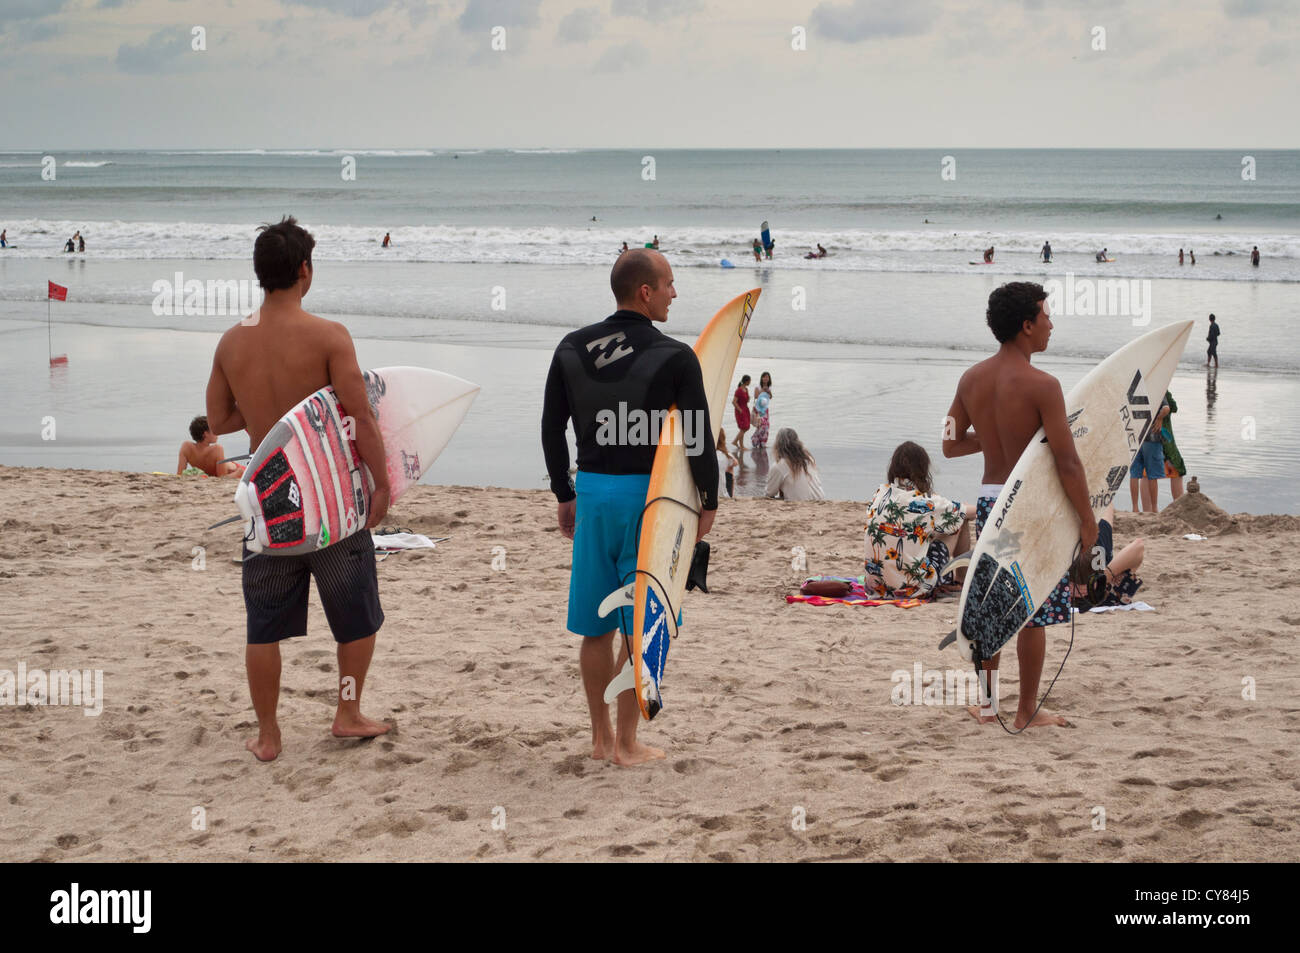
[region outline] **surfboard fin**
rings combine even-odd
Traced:
[[[954,629],[943,638],[939,644],[939,650],[942,650],[952,644],[956,644],[959,652],[965,661],[972,661],[974,657],[972,641],[966,638],[960,634],[959,630]]]
[[[635,676],[630,659],[615,678],[609,683],[604,692],[603,699],[606,704],[612,704],[622,692],[635,689]]]
[[[970,554],[964,554],[951,560],[944,566],[940,576],[942,578],[950,575],[956,571],[969,565],[970,561]]]
[[[598,616],[604,617],[616,609],[626,607],[634,607],[635,584],[630,584],[609,594],[600,604],[598,608]]]
[[[956,629],[954,630],[942,639],[938,646],[939,650],[942,650],[956,641],[957,635]]]

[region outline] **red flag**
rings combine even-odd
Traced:
[[[48,298],[62,301],[66,301],[68,289],[49,280],[48,285]]]

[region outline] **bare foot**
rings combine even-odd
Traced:
[[[246,741],[246,749],[253,753],[259,761],[268,762],[274,760],[282,750],[282,746],[279,731],[277,730],[272,732],[260,733],[257,738]]]
[[[603,741],[594,741],[592,751],[591,757],[596,760],[607,761],[613,759],[615,752],[615,742],[611,739]]]
[[[989,710],[984,709],[978,706],[968,706],[967,712],[981,724],[986,724],[996,721],[996,715]],[[986,711],[990,712],[986,714],[981,713]]]
[[[1063,727],[1069,727],[1070,723],[1062,716],[1053,714],[1040,710],[1029,724],[1030,727],[1052,726]],[[1018,714],[1014,724],[1017,729],[1025,727],[1022,715]]]
[[[636,741],[631,749],[625,749],[621,746],[616,746],[613,757],[613,763],[622,766],[632,766],[659,759],[663,759],[667,756],[664,750],[643,744]]]
[[[374,737],[389,732],[392,726],[386,723],[375,721],[360,715],[354,716],[346,716],[342,712],[338,712],[330,732],[336,737]]]

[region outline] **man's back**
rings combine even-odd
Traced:
[[[218,347],[215,359],[223,371],[246,423],[251,447],[255,449],[266,434],[284,414],[306,397],[331,383],[331,360],[338,354],[340,335],[348,336],[344,327],[301,310],[268,313],[264,308],[254,323],[237,325],[226,332]]]
[[[983,481],[987,484],[1003,484],[1034,434],[1042,424],[1039,397],[1044,386],[1055,380],[1023,360],[1015,360],[1000,352],[968,369],[960,380],[957,392],[979,438],[985,461]]]

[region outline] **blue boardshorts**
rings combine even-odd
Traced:
[[[577,498],[567,623],[568,631],[587,637],[600,637],[618,625],[626,635],[631,631],[631,610],[620,610],[617,616],[600,617],[597,611],[601,602],[614,591],[634,580],[638,551],[640,517],[644,508],[650,479],[650,474],[613,475],[578,471],[575,482]]]
[[[1039,627],[1070,622],[1070,585],[1067,573],[1061,580],[1051,594],[1042,604],[1035,615],[1023,627]],[[997,497],[980,497],[977,501],[976,539],[977,541]]]
[[[1130,477],[1134,479],[1142,478],[1144,469],[1146,479],[1162,479],[1165,475],[1163,446],[1161,442],[1144,440],[1130,468]]]

